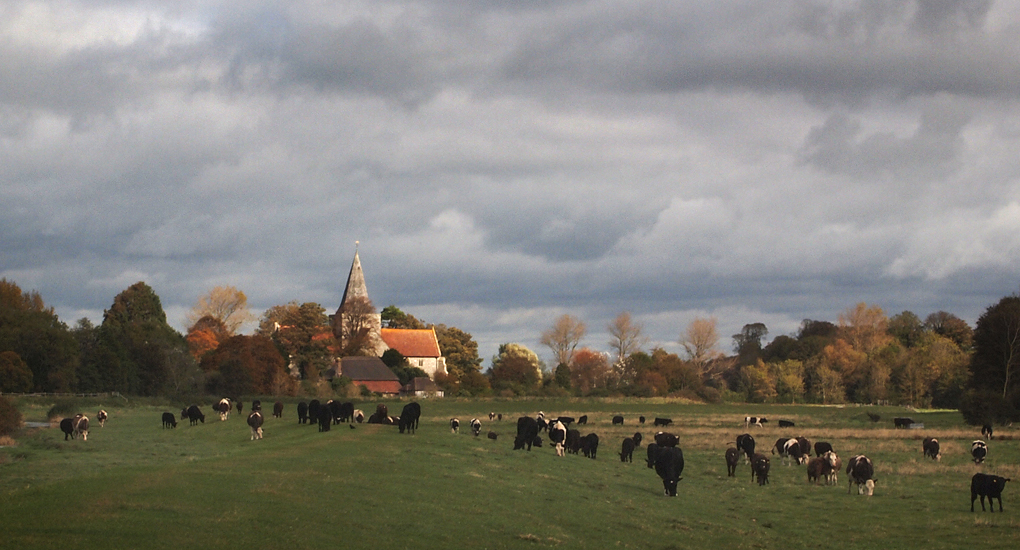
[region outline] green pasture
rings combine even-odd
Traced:
[[[287,400],[283,419],[266,418],[264,440],[251,441],[242,415],[220,422],[205,402],[206,423],[162,430],[159,417],[164,410],[179,414],[182,403],[81,401],[81,411],[93,418],[100,405],[111,414],[105,429],[93,425],[88,441],[66,440],[58,428],[28,428],[16,436],[17,446],[0,448],[0,548],[118,549],[253,548],[479,549],[494,548],[633,548],[642,550],[680,548],[1016,548],[1020,541],[1020,431],[999,426],[984,466],[969,461],[969,442],[981,436],[954,411],[915,412],[897,408],[678,404],[660,400],[420,400],[424,414],[417,434],[401,436],[395,427],[374,425],[336,426],[327,434],[296,422],[296,400]],[[751,484],[749,467],[741,463],[736,478],[727,478],[723,453],[743,429],[744,415],[768,416],[766,428],[749,430],[765,450],[781,435],[829,441],[843,459],[862,452],[874,459],[878,481],[874,497],[848,495],[845,473],[838,486],[808,485],[804,466],[785,466],[774,456],[770,486]],[[529,451],[512,451],[516,417],[542,410],[548,415],[590,416],[581,433],[596,432],[601,440],[597,461],[571,455],[560,459],[549,446]],[[687,462],[677,498],[664,497],[660,479],[644,465],[644,445],[635,453],[635,463],[619,462],[620,441],[638,430],[650,441],[654,416],[671,416]],[[1004,493],[1005,514],[970,512],[969,479],[977,470],[1014,478]],[[26,398],[14,400],[29,422],[43,422],[53,401]],[[944,457],[939,464],[922,458],[921,439],[930,435],[940,438]],[[380,401],[396,416],[404,403],[385,399],[355,404],[369,415]],[[919,430],[892,430],[893,416],[909,416],[926,427]],[[482,438],[472,438],[466,425],[473,416],[483,421]],[[461,434],[450,434],[449,418],[461,419]],[[796,429],[778,429],[779,417],[795,421]],[[614,413],[626,416],[623,427],[610,425]],[[487,420],[490,411],[504,414],[503,422]],[[500,435],[495,442],[484,437],[490,429]],[[870,422],[867,412],[882,415],[879,423]],[[637,424],[639,414],[649,418],[644,427]],[[263,399],[266,412],[273,400]]]

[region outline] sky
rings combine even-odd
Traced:
[[[861,301],[893,315],[908,309],[922,318],[942,309],[973,323],[987,307],[1020,287],[1020,3],[985,0],[863,1],[407,1],[6,1],[0,4],[0,276],[39,293],[69,326],[84,316],[98,324],[118,293],[142,280],[159,295],[171,325],[183,332],[187,311],[214,286],[232,285],[246,293],[254,313],[291,301],[320,303],[330,313],[338,306],[357,245],[371,299],[379,309],[392,304],[424,321],[455,326],[475,336],[486,364],[502,342],[519,342],[551,361],[539,338],[561,314],[570,313],[589,326],[582,345],[608,351],[608,323],[623,311],[642,324],[648,344],[680,353],[680,334],[696,318],[717,318],[722,353],[745,323],[766,323],[770,338],[795,332],[804,318],[831,321]]]

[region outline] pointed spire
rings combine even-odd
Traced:
[[[343,310],[349,299],[358,298],[368,298],[368,292],[357,248],[356,250],[339,310]]]

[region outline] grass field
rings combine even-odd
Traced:
[[[821,548],[1016,548],[1020,543],[1020,431],[999,427],[984,466],[969,461],[969,444],[981,435],[952,411],[913,412],[895,408],[676,404],[657,400],[561,400],[422,400],[423,417],[416,435],[399,435],[395,427],[362,424],[353,430],[342,424],[325,434],[296,422],[295,401],[288,401],[283,419],[266,418],[265,439],[252,442],[242,416],[235,415],[221,423],[205,404],[206,424],[161,430],[161,411],[179,413],[180,404],[82,402],[80,409],[92,418],[101,404],[111,415],[106,427],[93,426],[88,441],[65,441],[59,428],[28,429],[17,437],[17,446],[0,449],[0,548],[120,549],[259,548],[483,549],[488,548]],[[743,429],[744,414],[768,416],[772,422],[752,432],[761,448],[768,449],[779,436],[799,436],[831,442],[842,458],[863,452],[875,460],[878,482],[874,497],[848,495],[845,473],[839,486],[808,485],[804,466],[785,466],[774,456],[770,486],[751,484],[749,468],[742,463],[735,478],[727,478],[723,452]],[[590,416],[581,433],[596,432],[601,438],[598,460],[571,455],[559,459],[551,448],[511,451],[516,417],[541,410],[548,415]],[[643,464],[644,444],[635,454],[635,463],[619,462],[620,441],[638,430],[649,440],[654,416],[672,417],[687,461],[677,498],[663,497],[660,479]],[[1005,514],[970,512],[969,479],[977,470],[1013,478],[1004,493]],[[52,401],[16,399],[27,421],[44,421]],[[921,438],[938,436],[944,453],[938,464],[922,458]],[[909,416],[927,426],[920,430],[892,430],[892,416]],[[466,424],[474,416],[484,421],[482,438],[471,438]],[[462,433],[453,436],[447,422],[453,415],[462,419]],[[797,428],[779,430],[778,418],[793,420]],[[626,416],[624,427],[610,425],[614,413]],[[488,422],[489,410],[504,414],[503,422]],[[403,403],[386,400],[392,414],[398,414]],[[368,414],[375,409],[374,401],[356,404]],[[865,412],[881,414],[882,422],[870,423]],[[496,442],[483,437],[490,429],[501,435]],[[638,426],[637,415],[649,417],[649,424]]]

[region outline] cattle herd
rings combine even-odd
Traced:
[[[734,445],[725,448],[724,457],[728,477],[734,477],[741,460],[750,467],[751,481],[763,486],[768,484],[772,456],[778,456],[786,466],[805,465],[808,483],[836,485],[843,463],[830,442],[818,441],[813,444],[804,437],[779,437],[771,447],[768,455],[759,451],[752,433],[743,433],[736,436]],[[536,416],[522,416],[517,419],[513,450],[528,450],[543,447],[542,432],[546,435],[557,456],[582,454],[592,460],[596,459],[601,438],[594,432],[583,435],[575,426],[588,425],[588,414],[576,419],[566,416],[547,417],[541,410]],[[679,436],[659,430],[647,446],[645,454],[647,467],[654,470],[662,482],[664,495],[676,497],[685,464]],[[365,414],[350,402],[328,401],[324,403],[314,400],[298,403],[296,410],[299,424],[317,425],[320,432],[329,431],[331,426],[346,422],[354,430],[355,424],[366,422]],[[848,481],[848,495],[855,484],[859,495],[873,495],[877,480],[873,461],[862,453],[847,459],[845,471]],[[374,413],[366,419],[369,424],[397,425],[400,434],[417,432],[422,407],[414,401],[404,406],[399,416],[391,416],[386,404],[378,404]],[[1009,478],[977,472],[971,479],[971,512],[978,498],[984,511],[986,496],[992,512],[997,499],[1002,512],[1001,494]],[[89,418],[83,414],[61,420],[59,425],[66,439],[88,440]],[[262,439],[264,419],[260,400],[253,400],[246,421],[250,429],[250,441]],[[642,433],[636,432],[623,438],[619,455],[621,462],[633,462],[634,452],[642,445]],[[223,397],[211,405],[222,421],[226,421],[234,408],[241,414],[244,403]],[[942,455],[940,443],[936,438],[927,437],[921,442],[924,458],[940,462]],[[195,426],[205,422],[205,416],[197,404],[181,409],[180,420]],[[982,464],[990,450],[985,440],[974,440],[971,445],[971,458],[975,464]],[[172,412],[162,412],[162,428],[175,429],[179,420]],[[766,417],[744,417],[744,428],[764,428]],[[479,437],[483,425],[477,417],[467,422],[472,436]],[[894,427],[917,426],[911,418],[894,418]],[[674,423],[671,418],[655,417],[653,427],[667,427]],[[273,406],[273,417],[283,418],[284,404],[278,400]],[[460,420],[452,417],[449,421],[451,433],[460,434]],[[95,418],[102,428],[109,417],[105,410],[99,410]],[[625,424],[623,415],[615,415],[610,419],[613,426]],[[503,414],[491,412],[487,415],[490,421],[502,421]],[[992,426],[982,426],[982,436],[991,439]],[[779,427],[788,428],[796,426],[788,420],[778,420]],[[489,430],[487,439],[498,440],[498,433]],[[646,417],[641,416],[637,422],[643,425]]]

